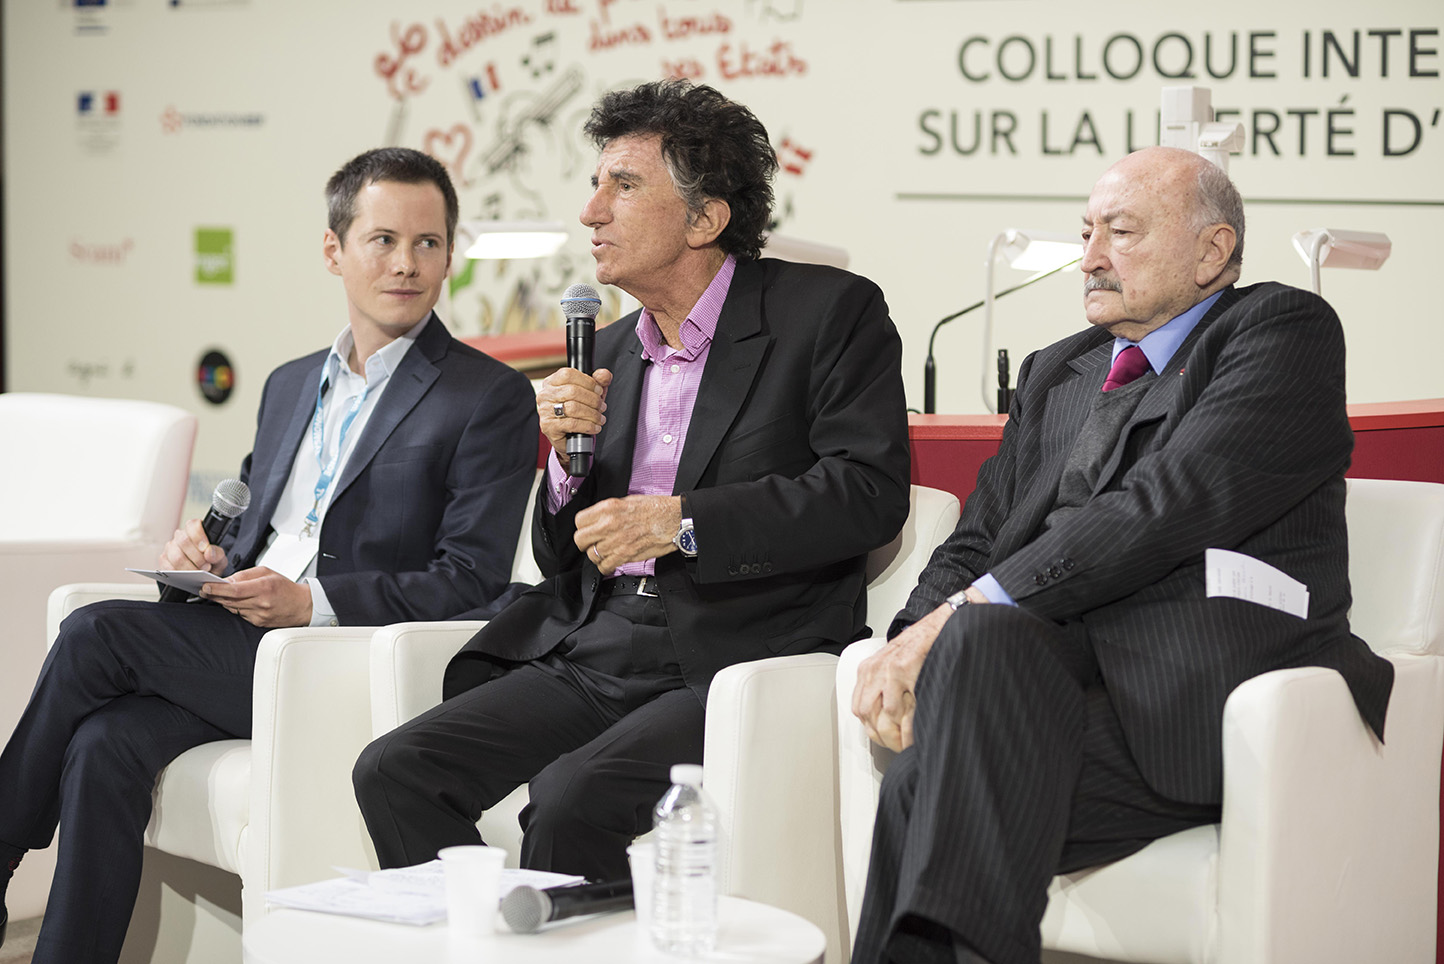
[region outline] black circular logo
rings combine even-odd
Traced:
[[[212,350],[205,353],[199,363],[196,374],[197,384],[201,393],[208,402],[218,405],[223,403],[231,396],[235,383],[234,370],[227,356],[219,351]]]

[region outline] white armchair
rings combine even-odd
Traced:
[[[181,753],[158,777],[151,820],[146,831],[145,871],[121,961],[202,964],[241,960],[241,924],[265,913],[266,891],[335,876],[334,866],[375,867],[374,852],[351,787],[351,770],[358,755],[372,738],[369,643],[377,627],[307,627],[269,631],[258,646],[253,691],[253,739],[210,742]],[[53,642],[61,619],[76,607],[106,598],[155,598],[154,586],[79,584],[55,589],[49,600],[49,640]],[[535,582],[528,527],[524,525],[514,560],[512,581]]]
[[[1361,721],[1343,679],[1332,670],[1308,667],[1266,673],[1237,687],[1224,706],[1224,820],[1157,840],[1136,854],[1111,864],[1055,878],[1042,924],[1044,947],[1091,957],[1152,964],[1326,964],[1330,962],[1434,962],[1441,744],[1444,740],[1444,484],[1351,479],[1347,501],[1353,630],[1395,665],[1396,677],[1382,746]],[[863,641],[844,652],[837,677],[844,890],[851,935],[856,934],[881,776],[891,755],[872,744],[847,709],[859,662],[877,648],[879,641]]]
[[[370,738],[367,644],[376,627],[282,629],[266,633],[258,647],[253,692],[253,740],[212,741],[183,752],[159,774],[147,830],[144,873],[121,962],[239,963],[241,922],[263,912],[266,890],[334,876],[333,865],[366,866],[371,848],[350,788],[350,767]],[[76,584],[57,588],[50,598],[50,642],[64,616],[80,606],[106,599],[156,597],[153,584],[139,592],[127,584]]]
[[[836,844],[834,719],[831,707],[836,657],[826,653],[766,659],[734,665],[717,674],[710,688],[705,723],[704,784],[719,807],[722,829],[720,892],[762,901],[799,913],[821,927],[829,940],[828,960],[836,960],[843,943],[844,911],[836,887],[840,866]],[[409,623],[384,628],[373,636],[371,682],[375,734],[380,736],[439,702],[442,674],[449,659],[482,623]],[[873,627],[883,628],[905,601],[934,547],[952,532],[960,512],[955,495],[913,485],[909,518],[894,542],[869,554],[867,601]],[[513,866],[520,848],[519,812],[528,800],[523,786],[485,814],[478,824],[486,841],[506,848]],[[824,788],[816,796],[796,792],[796,788],[816,784]]]
[[[23,393],[0,394],[0,449],[7,467],[0,475],[0,609],[5,615],[8,642],[0,652],[0,741],[8,739],[32,689],[44,655],[45,595],[66,579],[125,578],[124,568],[151,566],[178,523],[184,500],[196,427],[196,417],[176,407],[147,401]],[[39,915],[45,903],[54,862],[52,850],[28,855],[6,893],[12,919]],[[135,578],[132,583],[156,595],[154,585]]]

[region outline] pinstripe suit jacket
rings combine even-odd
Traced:
[[[984,465],[955,532],[935,554],[890,634],[895,634],[987,571],[1022,607],[1057,622],[1082,621],[1137,763],[1153,788],[1173,799],[1201,803],[1221,800],[1221,720],[1224,701],[1238,683],[1274,668],[1322,664],[1342,673],[1367,724],[1382,737],[1393,668],[1350,633],[1344,476],[1354,442],[1345,411],[1343,333],[1336,315],[1321,298],[1297,289],[1271,283],[1226,290],[1152,384],[1121,431],[1086,506],[1044,531],[1064,464],[1110,366],[1112,335],[1092,328],[1035,353],[1025,361],[999,453]],[[1263,560],[1308,585],[1311,596],[1306,620],[1241,600],[1205,597],[1204,549],[1229,548]]]

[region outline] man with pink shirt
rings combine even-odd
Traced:
[[[701,763],[705,699],[713,674],[729,664],[776,655],[832,650],[866,634],[864,555],[894,536],[907,515],[909,468],[899,340],[878,287],[846,271],[758,258],[770,215],[776,158],[763,125],[746,109],[707,87],[671,80],[605,95],[585,127],[601,153],[581,221],[590,228],[598,280],[633,294],[643,309],[598,332],[594,373],[563,369],[550,376],[537,396],[542,428],[555,449],[534,515],[533,544],[546,579],[503,610],[454,657],[446,673],[443,703],[369,746],[354,770],[357,795],[383,867],[430,860],[441,846],[478,842],[477,818],[516,787],[528,782],[531,803],[523,812],[522,866],[603,878],[627,876],[626,844],[650,827],[650,809],[666,788],[672,763]],[[587,475],[572,479],[564,469],[566,433],[595,435],[595,460]]]

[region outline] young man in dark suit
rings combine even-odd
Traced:
[[[492,603],[506,588],[535,465],[537,428],[532,389],[524,376],[453,339],[432,310],[447,276],[457,215],[457,198],[443,166],[419,151],[391,148],[361,154],[338,171],[328,184],[329,226],[322,241],[325,264],[343,280],[350,318],[332,348],[283,365],[270,376],[263,392],[254,447],[241,468],[253,498],[232,534],[210,545],[198,520],[188,521],[163,550],[160,569],[204,569],[229,578],[203,586],[199,604],[118,601],[87,606],[66,619],[41,671],[34,694],[0,759],[0,873],[6,883],[24,850],[46,846],[59,825],[60,856],[34,961],[111,962],[119,955],[141,874],[142,844],[156,774],[176,755],[203,742],[250,736],[253,656],[266,629],[285,626],[358,625],[445,618]]]
[[[358,798],[384,867],[427,861],[443,846],[477,842],[476,819],[515,787],[529,782],[521,865],[614,880],[627,875],[626,845],[650,827],[652,807],[666,789],[671,764],[701,762],[705,699],[712,676],[728,664],[780,654],[838,650],[864,633],[865,554],[895,536],[908,511],[909,466],[899,340],[876,285],[837,269],[758,259],[771,207],[775,157],[762,124],[746,109],[705,86],[666,82],[608,94],[586,124],[601,153],[581,221],[590,228],[598,279],[635,295],[644,308],[599,331],[594,373],[564,369],[547,378],[538,398],[542,429],[557,451],[534,513],[533,544],[546,579],[500,613],[453,660],[445,676],[445,702],[368,747],[354,770]],[[584,477],[570,478],[562,466],[568,432],[595,435],[596,461]]]
[[[1344,398],[1344,337],[1336,314],[1315,295],[1273,283],[1238,288],[1244,225],[1240,196],[1222,170],[1186,150],[1152,147],[1119,161],[1097,182],[1083,219],[1086,330],[1032,355],[1025,363],[999,454],[984,465],[955,533],[935,553],[882,651],[861,666],[852,707],[877,742],[900,752],[884,780],[854,961],[1037,963],[1047,884],[1055,874],[1120,858],[1171,832],[1218,820],[1222,790],[1221,720],[1224,701],[1238,683],[1274,668],[1321,664],[1341,671],[1367,724],[1381,737],[1393,670],[1349,632],[1344,476],[1353,443]],[[1265,561],[1309,587],[1306,616],[1206,592],[1204,552],[1225,548]]]

